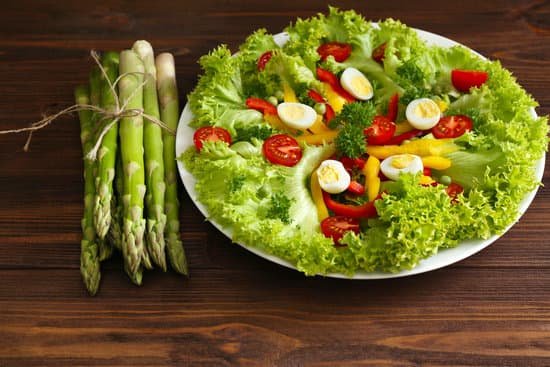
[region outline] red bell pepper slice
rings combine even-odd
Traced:
[[[374,201],[370,202],[360,205],[353,205],[343,204],[336,201],[332,199],[329,193],[323,191],[323,199],[327,208],[336,214],[353,218],[372,218],[377,216],[377,212],[374,205]]]
[[[325,111],[326,109],[324,116],[326,123],[330,122],[330,121],[335,115],[335,113],[332,107],[328,104],[323,96],[314,90],[308,90],[308,95],[311,99],[317,103],[321,103],[325,104]]]
[[[265,100],[260,98],[250,97],[246,99],[246,104],[248,108],[256,110],[261,112],[265,114],[270,114],[277,115],[277,108],[272,104]]]
[[[351,181],[350,184],[347,189],[348,192],[355,195],[362,195],[365,193],[365,189],[364,185],[356,181]]]
[[[314,101],[318,103],[326,103],[326,102],[323,96],[314,90],[312,89],[308,91],[308,96]]]
[[[419,137],[427,133],[426,132],[426,131],[415,129],[410,131],[409,131],[393,137],[384,144],[387,145],[400,145],[403,141],[408,140],[409,140],[415,137]]]
[[[396,92],[389,100],[387,116],[386,116],[390,121],[395,122],[397,118],[398,112],[399,96]]]
[[[340,82],[336,76],[336,75],[329,71],[318,67],[317,70],[317,76],[319,80],[328,83],[333,89],[337,93],[347,101],[353,102],[357,100],[341,86]]]
[[[326,122],[327,123],[328,123],[335,117],[335,113],[334,110],[331,105],[327,103],[326,105],[325,103],[326,111],[324,115]]]

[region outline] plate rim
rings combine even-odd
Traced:
[[[443,268],[463,260],[477,253],[486,248],[503,236],[518,222],[530,206],[536,195],[540,184],[535,189],[526,195],[520,203],[517,218],[499,234],[495,234],[488,238],[463,241],[453,248],[444,249],[429,257],[420,261],[413,269],[405,270],[395,273],[358,271],[351,277],[342,273],[317,274],[317,276],[354,280],[371,280],[397,278],[415,275]],[[252,246],[247,246],[239,242],[234,241],[231,228],[224,227],[209,217],[207,208],[198,201],[195,186],[196,181],[194,177],[178,158],[177,164],[180,177],[189,196],[206,220],[227,237],[230,241],[267,260],[302,273],[290,262]],[[176,137],[176,157],[180,156],[187,148],[193,145],[192,137],[194,130],[188,124],[193,117],[188,101],[185,106],[180,116]],[[437,34],[416,28],[412,28],[418,33],[420,37],[430,45],[449,47],[460,45],[483,59],[488,59],[474,50],[453,40]],[[546,160],[546,151],[534,166],[536,179],[542,182]],[[285,31],[273,35],[275,42],[281,46],[288,41],[288,35]],[[535,117],[539,117],[533,107],[530,113]],[[378,27],[377,22],[370,22],[373,26]]]

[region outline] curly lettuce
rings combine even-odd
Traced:
[[[381,271],[394,272],[412,268],[424,259],[468,239],[482,239],[503,231],[517,218],[519,205],[525,196],[540,184],[535,177],[534,164],[540,159],[548,144],[548,117],[534,117],[531,110],[538,105],[498,62],[484,60],[463,46],[447,48],[428,45],[418,36],[417,32],[396,20],[389,19],[374,25],[355,12],[329,8],[329,12],[307,19],[300,19],[286,28],[290,40],[280,48],[264,29],[253,33],[233,56],[224,45],[199,60],[204,73],[188,99],[194,116],[192,127],[211,125],[222,126],[230,131],[236,143],[230,146],[220,142],[206,143],[200,153],[190,148],[180,159],[197,180],[196,189],[199,201],[207,207],[211,218],[232,231],[234,241],[257,247],[288,261],[308,275],[338,272],[351,275],[358,271]],[[310,175],[330,148],[305,146],[301,162],[292,168],[270,164],[262,155],[262,143],[274,130],[267,125],[258,111],[246,109],[245,100],[251,96],[266,98],[282,90],[285,83],[294,89],[300,100],[308,89],[322,90],[314,74],[318,65],[338,74],[348,67],[357,68],[367,75],[374,87],[374,104],[377,113],[381,113],[389,98],[398,92],[403,106],[410,100],[421,97],[438,97],[450,103],[447,114],[465,114],[474,120],[474,130],[453,141],[460,149],[447,154],[453,165],[442,171],[432,170],[434,177],[447,175],[466,189],[454,202],[450,200],[443,185],[432,187],[419,185],[419,176],[403,175],[397,182],[385,185],[385,193],[376,204],[379,218],[362,222],[360,234],[349,233],[340,241],[348,246],[337,248],[320,233],[316,209],[308,188]],[[451,70],[458,69],[485,70],[490,77],[484,85],[463,95],[455,90],[451,81]],[[324,42],[345,42],[352,46],[351,56],[343,62],[336,62],[332,56],[321,62],[317,49]],[[382,44],[386,45],[384,59],[381,65],[371,58],[373,50]],[[257,60],[266,51],[272,51],[272,58],[261,72],[257,70]]]

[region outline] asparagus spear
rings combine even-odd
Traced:
[[[79,115],[81,134],[81,141],[84,159],[84,211],[81,223],[83,238],[81,241],[80,269],[83,280],[88,291],[91,295],[95,295],[98,291],[100,280],[100,264],[98,256],[98,245],[96,241],[96,235],[93,223],[93,198],[95,194],[94,177],[94,162],[86,157],[87,152],[93,147],[92,130],[92,112],[88,110],[80,110]],[[75,100],[77,104],[90,104],[90,90],[85,86],[78,86],[75,90]]]
[[[109,229],[109,236],[113,247],[122,252],[122,231],[123,209],[122,197],[123,193],[123,175],[124,173],[121,155],[119,151],[116,158],[115,175],[114,183],[115,189],[115,195],[113,195],[112,205],[111,209],[112,215],[111,225]],[[141,285],[142,281],[142,271],[140,268],[137,273],[131,273],[125,264],[124,268],[134,284]]]
[[[123,168],[121,155],[119,151],[116,155],[115,176],[114,182],[115,192],[112,198],[111,205],[111,224],[108,235],[111,243],[116,250],[122,251],[122,227],[121,229],[123,210],[122,202],[123,188]]]
[[[105,238],[111,224],[111,201],[113,189],[112,187],[115,174],[115,161],[117,146],[117,142],[118,124],[115,123],[104,136],[98,154],[98,171],[96,179],[96,191],[94,207],[94,223],[98,234],[101,239]],[[113,84],[118,76],[119,54],[116,52],[106,52],[102,58],[102,65],[106,75],[101,74],[100,92],[101,90],[100,107],[109,112],[114,112],[116,108],[116,94],[110,87],[109,82]],[[103,121],[102,127],[112,123],[111,119]]]
[[[166,272],[166,262],[164,232],[166,224],[166,216],[164,212],[165,189],[164,176],[163,149],[162,132],[161,127],[145,118],[144,123],[144,139],[146,182],[147,190],[145,200],[146,200],[147,220],[146,243],[149,254],[154,262]],[[160,120],[156,83],[156,72],[153,49],[149,42],[142,40],[135,42],[132,49],[138,54],[144,65],[146,82],[143,92],[144,113]]]
[[[167,224],[165,233],[168,256],[173,269],[179,273],[186,275],[188,272],[186,259],[182,243],[179,237],[179,205],[177,189],[175,148],[175,137],[168,132],[163,131],[163,153],[165,169],[165,180],[166,184],[165,203],[165,209],[167,220]],[[162,53],[156,57],[157,79],[157,86],[160,104],[160,112],[161,120],[169,127],[175,131],[177,127],[179,115],[178,93],[176,83],[174,59],[171,53]]]
[[[143,118],[139,113],[130,116],[126,116],[121,119],[119,129],[122,161],[124,174],[123,187],[123,215],[122,238],[122,250],[125,262],[125,268],[132,279],[140,270],[140,265],[145,255],[143,239],[145,228],[145,221],[143,217],[143,202],[146,189],[144,179],[143,140]],[[144,69],[143,64],[135,52],[131,50],[125,50],[120,53],[120,74],[123,75],[119,83],[119,95],[120,105],[128,109],[141,109],[143,94],[142,86]]]
[[[90,86],[90,104],[97,106],[100,106],[101,100],[101,71],[97,65],[91,69],[89,78]],[[99,231],[98,232],[97,225],[95,230],[98,236],[99,257],[100,261],[102,261],[110,257],[112,253],[112,249],[110,245],[104,240],[104,234],[103,237]],[[100,119],[100,115],[96,112],[92,112],[91,119],[92,117],[92,129],[97,131],[97,126]],[[97,176],[95,179],[96,191],[96,195],[98,190],[97,185]],[[96,174],[97,174],[98,167],[97,163],[95,166]],[[94,205],[92,200],[92,202],[92,208]]]

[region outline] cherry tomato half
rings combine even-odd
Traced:
[[[337,42],[329,42],[323,44],[317,48],[317,52],[320,56],[322,61],[326,60],[329,56],[333,56],[336,62],[342,62],[346,60],[350,55],[352,51],[352,48],[350,44]]]
[[[393,136],[395,132],[396,128],[395,123],[386,117],[378,115],[374,117],[372,124],[364,130],[364,133],[367,138],[367,142],[371,145],[380,145],[384,144],[390,140]]]
[[[383,62],[385,55],[386,43],[383,43],[381,44],[373,50],[372,54],[372,58],[377,62],[381,64]]]
[[[260,71],[264,70],[265,67],[267,63],[271,58],[273,53],[271,52],[273,51],[266,51],[260,56],[257,62],[257,69]]]
[[[343,237],[346,232],[351,231],[358,234],[360,230],[359,219],[342,216],[332,216],[324,219],[321,223],[321,230],[325,237],[332,238],[336,246],[341,246],[339,240]]]
[[[435,138],[441,139],[442,138],[456,138],[462,136],[466,132],[472,130],[473,126],[473,121],[468,116],[462,115],[453,115],[451,116],[446,116],[441,118],[437,125],[432,128],[432,132]]]
[[[479,87],[486,82],[488,78],[488,74],[483,71],[454,69],[451,73],[451,78],[453,86],[459,91],[462,92],[467,93],[471,87]]]
[[[207,127],[202,127],[195,131],[193,137],[194,145],[199,152],[202,148],[204,142],[207,141],[213,142],[214,141],[223,141],[227,143],[227,144],[231,144],[232,141],[230,133],[226,130],[220,127],[210,126],[205,126]]]
[[[289,135],[283,134],[278,134],[270,137],[264,141],[263,150],[264,155],[271,163],[291,167],[297,164],[300,160],[302,156],[302,150],[297,141]]]

